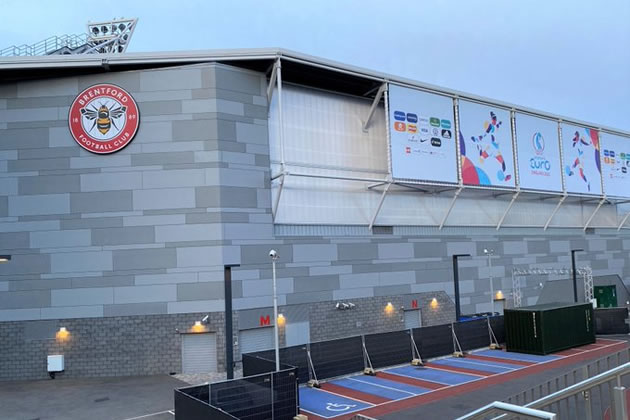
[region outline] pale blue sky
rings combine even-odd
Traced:
[[[278,1],[118,0],[100,1],[56,0],[0,0],[0,48],[15,44],[32,43],[52,35],[84,32],[86,22],[121,17],[139,17],[140,21],[129,51],[154,51],[228,48],[281,47],[538,109],[630,131],[630,1],[550,0],[489,1],[473,0],[427,1],[373,1],[369,0],[337,1]]]

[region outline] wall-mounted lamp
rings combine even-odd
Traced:
[[[278,317],[278,321],[277,319],[278,326],[282,327],[283,326],[286,324],[286,319],[284,315],[283,314],[279,314]]]
[[[438,301],[435,297],[431,299],[430,306],[432,309],[436,309],[439,305]]]
[[[202,323],[207,325],[209,322],[209,315],[206,315],[202,318],[201,323]]]
[[[5,263],[11,261],[11,255],[0,255],[0,263]]]
[[[202,321],[195,321],[194,326],[193,324],[192,331],[195,332],[202,332],[206,329],[205,328],[202,324]]]
[[[64,340],[68,338],[69,336],[69,332],[68,332],[66,327],[60,327],[57,333],[56,334],[56,338],[59,340]]]
[[[497,291],[495,296],[495,300],[503,300],[505,299],[504,295],[500,289],[499,291]]]
[[[389,301],[385,307],[385,311],[387,314],[391,314],[394,310],[394,307],[392,303],[390,302]]]

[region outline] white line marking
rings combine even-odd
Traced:
[[[478,362],[476,362],[468,360],[452,360],[452,362],[476,365],[493,367],[494,368],[507,369],[510,371],[514,370],[518,370],[521,368],[514,368],[497,365]],[[448,364],[442,364],[440,365],[444,365],[448,366]],[[452,366],[456,367],[458,366],[454,365]]]
[[[174,409],[170,409],[172,410],[166,410],[149,414],[123,419],[126,420],[133,420],[145,418],[156,415],[161,414],[169,413],[174,415]]]
[[[385,385],[381,385],[370,382],[363,381],[358,379],[350,378],[347,379],[355,381],[362,383],[367,384],[386,389],[394,390],[395,391],[412,395],[420,395],[411,392],[402,390],[397,388],[391,387]]]
[[[356,397],[351,397],[336,393],[329,390],[319,388],[315,390],[318,391],[324,392],[335,395],[339,397],[340,397],[357,401],[371,406],[375,406],[375,404],[355,398]]]
[[[456,371],[447,369],[448,365],[438,365],[441,367],[437,367],[435,366],[437,365],[433,364],[432,365],[427,367],[427,368],[432,369],[444,371],[457,374],[464,375],[476,376],[480,378],[484,378],[487,377],[492,376],[495,374],[487,375],[488,376],[473,373]]]

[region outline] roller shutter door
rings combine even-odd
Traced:
[[[239,345],[240,343],[241,354],[249,353],[258,351],[271,349],[274,348],[274,327],[267,327],[265,328],[258,328],[245,330],[241,330],[239,334]]]
[[[212,333],[201,333],[197,334],[182,334],[182,373],[204,373],[217,371],[217,359],[216,334]]]
[[[421,311],[419,310],[412,310],[408,311],[405,311],[404,314],[405,328],[408,329],[415,328],[419,328],[421,325]]]

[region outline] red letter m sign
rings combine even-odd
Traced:
[[[265,318],[265,316],[260,316],[260,326],[270,325],[270,316],[268,315],[267,314]]]
[[[412,299],[411,306],[413,309],[417,309],[418,307],[418,302],[415,298],[413,301]]]

